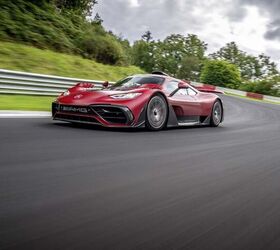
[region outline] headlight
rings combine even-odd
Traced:
[[[66,96],[70,95],[70,91],[68,90],[66,91],[61,95]]]
[[[112,95],[110,97],[114,99],[133,99],[141,95],[143,93],[126,93],[122,94],[118,94]]]

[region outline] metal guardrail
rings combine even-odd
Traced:
[[[84,79],[63,77],[57,76],[30,73],[0,69],[0,94],[16,94],[31,95],[52,96],[56,96],[74,85],[79,82],[84,82],[93,83],[96,89],[101,89],[103,81]],[[242,96],[246,96],[247,92],[225,88],[218,87],[216,88],[225,92]],[[268,101],[280,103],[280,97],[264,96],[263,95],[263,99]],[[202,83],[191,82],[195,86],[203,86]],[[115,82],[110,82],[111,85]]]
[[[34,95],[57,96],[58,94],[63,92],[67,89],[73,86],[79,82],[86,82],[93,83],[97,89],[102,87],[103,81],[91,80],[85,79],[71,78],[56,76],[37,74],[22,72],[0,69],[0,94],[13,94]]]

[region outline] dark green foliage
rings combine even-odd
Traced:
[[[178,78],[187,80],[198,81],[201,79],[199,78],[202,66],[203,65],[201,60],[198,58],[194,56],[186,56],[182,59],[181,63],[181,67],[179,69],[177,74]]]
[[[150,31],[146,31],[142,36],[142,40],[149,43],[150,42],[153,40],[152,36]]]
[[[96,1],[82,0],[71,1],[61,0],[30,1],[24,0],[6,1],[0,0],[0,39],[6,41],[15,41],[33,45],[39,48],[48,48],[60,52],[64,52],[74,54],[79,54],[87,58],[94,59],[101,63],[124,65],[129,63],[130,59],[125,50],[122,43],[114,36],[105,31],[101,25],[101,18],[97,21],[90,22],[85,19],[85,16],[88,11],[89,6],[93,6]]]
[[[0,21],[0,38],[7,40],[15,40],[20,42],[29,43],[41,48],[52,48],[58,51],[69,52],[75,50],[75,46],[71,40],[79,31],[69,19],[55,12],[54,8],[50,5],[46,5],[42,8],[27,1],[21,1],[8,1],[4,3],[1,2]]]
[[[84,16],[84,17],[90,15],[93,7],[97,2],[96,0],[48,0],[48,2],[55,4],[55,6],[63,11],[70,11],[68,10],[75,12],[76,14]]]
[[[125,53],[121,44],[112,36],[107,34],[105,35],[94,35],[91,33],[87,33],[89,34],[84,34],[80,37],[77,40],[78,47],[80,48],[82,52],[84,57],[97,60],[99,62],[106,64],[113,64],[111,65],[117,64],[121,65],[125,64]]]
[[[278,77],[275,79],[269,79],[253,82],[247,82],[241,85],[239,89],[244,91],[258,93],[266,95],[279,96],[280,96],[280,86],[279,84],[280,80]],[[278,82],[277,80],[278,78]]]
[[[241,75],[244,80],[259,80],[264,79],[268,77],[273,76],[278,74],[277,67],[275,63],[271,61],[270,57],[263,55],[265,54],[260,54],[258,57],[249,55],[245,52],[240,50],[235,42],[227,43],[227,44],[215,53],[211,54],[210,57],[214,59],[224,60],[236,65],[240,69]]]
[[[215,60],[209,60],[204,63],[204,65],[201,74],[201,81],[204,83],[231,88],[236,88],[240,86],[241,80],[240,72],[236,66],[225,61]]]
[[[187,79],[198,80],[200,71],[201,64],[204,59],[204,54],[208,45],[202,41],[195,35],[190,34],[186,36],[178,34],[174,34],[167,37],[162,41],[153,41],[151,34],[148,30],[142,37],[142,40],[137,41],[134,45],[132,50],[134,64],[140,67],[149,72],[153,70],[160,70],[165,72],[171,75]],[[193,65],[186,65],[190,63]]]
[[[138,66],[145,70],[147,72],[152,72],[155,67],[154,51],[153,50],[155,46],[155,44],[154,42],[150,43],[148,43],[142,40],[135,42],[132,50],[133,64]]]
[[[100,17],[99,13],[96,13],[96,14],[93,21],[95,24],[101,25],[103,22],[102,18]]]

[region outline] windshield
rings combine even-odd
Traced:
[[[133,77],[130,77],[123,79],[119,81],[111,87],[111,89],[118,90],[128,89],[138,87],[145,84],[161,84],[163,83],[165,78],[156,76],[137,76]]]

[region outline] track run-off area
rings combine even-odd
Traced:
[[[227,96],[222,96],[225,107],[225,121],[219,128],[193,127],[168,129],[160,132],[150,132],[143,129],[137,130],[110,129],[88,126],[76,126],[66,123],[54,122],[49,118],[17,118],[0,119],[0,249],[123,249],[257,249],[280,249],[280,105],[275,105]]]

